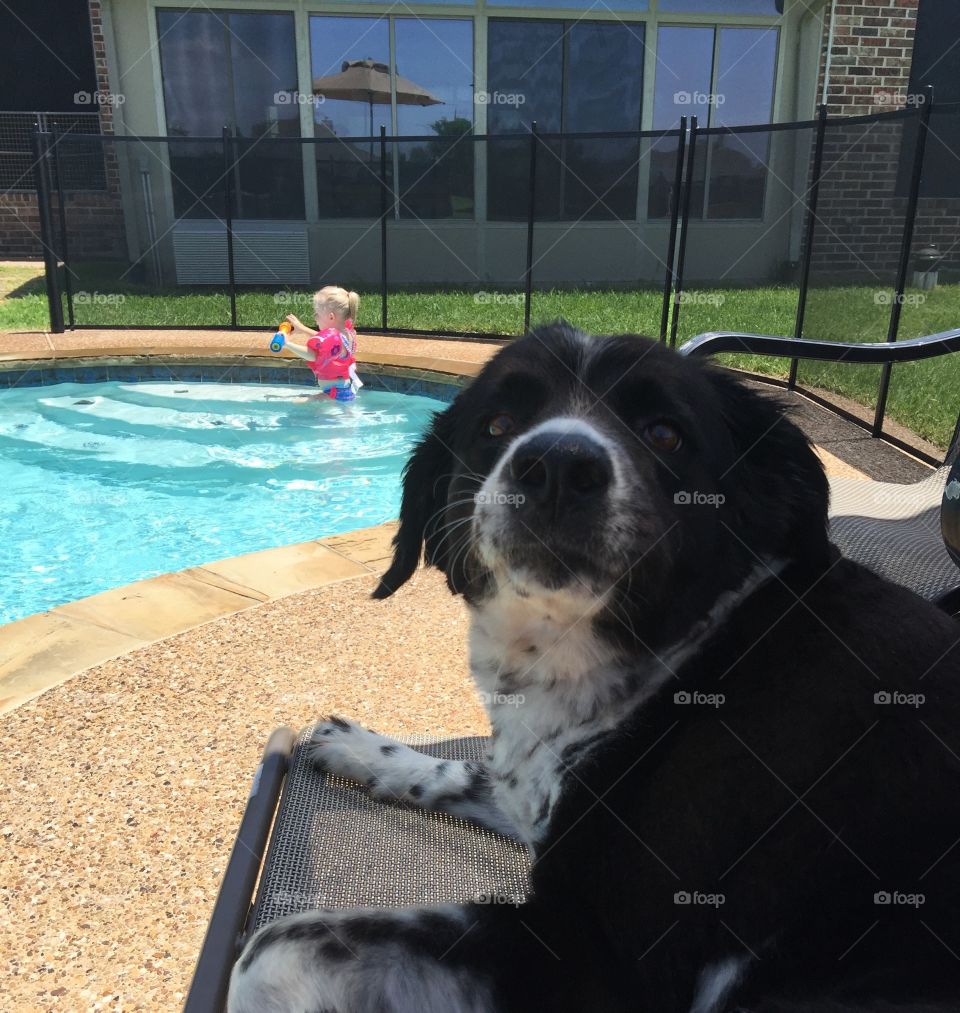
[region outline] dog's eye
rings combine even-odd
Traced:
[[[668,423],[659,420],[645,427],[644,434],[648,442],[658,449],[668,452],[676,451],[681,446],[682,438],[678,430]]]
[[[503,413],[493,416],[488,424],[487,430],[490,435],[497,437],[505,435],[513,430],[514,426],[514,421],[509,415]]]

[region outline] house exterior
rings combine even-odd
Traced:
[[[831,115],[856,116],[909,106],[922,82],[913,61],[918,11],[934,26],[946,0],[887,0],[878,4],[829,0],[613,0],[600,4],[555,0],[456,0],[398,5],[370,0],[212,0],[202,6],[158,0],[89,0],[97,94],[85,100],[104,133],[174,140],[107,144],[97,189],[65,196],[71,232],[87,256],[126,257],[163,285],[225,283],[225,186],[229,184],[239,283],[300,284],[337,277],[368,285],[379,277],[380,173],[391,179],[389,272],[392,284],[517,285],[524,268],[531,122],[544,136],[537,155],[537,284],[654,283],[662,277],[677,138],[641,136],[639,132],[675,130],[683,114],[708,127],[812,120],[824,99]],[[688,279],[712,279],[718,262],[735,264],[720,280],[734,283],[787,278],[801,251],[814,129],[797,130],[700,139],[686,269]],[[872,133],[836,130],[827,140],[820,212],[832,241],[815,247],[815,271],[856,274],[861,266],[894,264],[903,226],[905,127],[899,122]],[[30,194],[0,196],[0,256],[36,252],[35,240],[17,228],[30,214]],[[922,201],[917,238],[953,247],[960,204],[948,193]],[[347,65],[363,63],[370,74],[385,74],[389,91],[365,99],[340,87]],[[226,125],[234,165],[225,184],[221,129]],[[418,138],[380,147],[380,127],[389,135]],[[565,138],[561,134],[614,133],[613,137]],[[82,148],[66,144],[63,159]]]

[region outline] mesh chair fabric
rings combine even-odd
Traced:
[[[935,600],[960,585],[960,572],[946,550],[940,530],[940,506],[949,468],[941,468],[922,481],[906,485],[836,477],[831,479],[830,536],[844,554],[890,580],[907,587],[929,600]]]
[[[253,930],[282,916],[316,908],[389,907],[468,901],[485,894],[522,900],[528,891],[528,852],[519,843],[446,814],[373,800],[364,786],[321,772],[306,759],[305,750],[314,726],[308,726],[298,736],[274,825],[251,923]],[[404,741],[421,751],[444,759],[482,760],[486,739],[475,737],[437,742],[418,736]]]

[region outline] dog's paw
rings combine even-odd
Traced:
[[[430,810],[442,810],[508,836],[519,837],[515,824],[497,808],[491,796],[488,775],[482,764],[476,762],[436,758],[342,718],[333,716],[316,725],[306,750],[308,759],[326,772],[365,784],[374,798],[385,801],[399,801]]]
[[[371,731],[355,723],[334,716],[317,724],[307,750],[309,759],[327,772],[362,783],[379,799],[402,800],[429,807],[430,799],[426,784],[434,792],[448,789],[451,777],[456,780],[462,764],[454,761],[444,762],[428,756],[390,738]],[[441,777],[435,776],[438,769],[446,775]]]
[[[307,752],[309,759],[327,772],[360,782],[379,795],[392,795],[384,783],[392,758],[410,749],[387,737],[371,731],[356,723],[336,716],[330,718],[317,724],[310,741]]]

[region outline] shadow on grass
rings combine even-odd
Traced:
[[[40,295],[45,296],[46,292],[45,279],[42,273],[40,275],[31,278],[13,288],[2,297],[6,300],[11,300],[30,297],[34,297]]]

